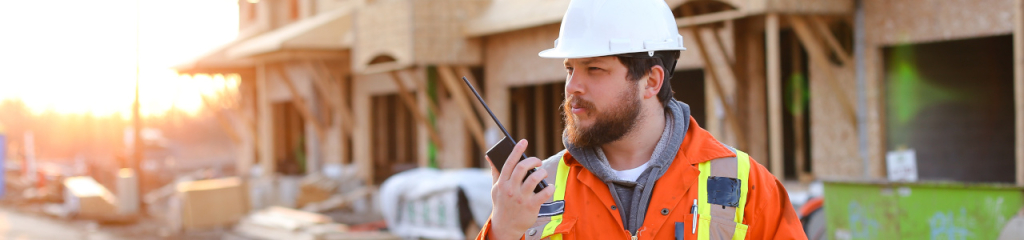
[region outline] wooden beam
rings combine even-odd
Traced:
[[[353,112],[349,106],[346,86],[342,77],[334,76],[323,61],[318,61],[316,67],[317,70],[325,72],[328,77],[335,80],[336,85],[332,86],[329,81],[326,83],[328,87],[337,91],[336,94],[338,103],[337,106],[341,114],[343,126],[347,133],[351,134],[354,129],[355,120],[354,117]]]
[[[702,25],[710,24],[735,19],[746,17],[748,13],[738,10],[727,10],[718,12],[678,18],[676,20],[677,27],[682,28],[696,27]]]
[[[851,56],[844,50],[830,30],[826,24],[824,17],[820,16],[811,17],[810,23],[817,32],[826,42],[833,52],[837,54],[838,58],[840,61],[842,66],[847,66],[852,60]]]
[[[480,81],[477,80],[467,66],[456,66],[455,69],[457,74],[462,76],[466,76],[467,78],[474,86],[478,91],[481,91],[480,85]],[[476,108],[477,117],[483,121],[488,121],[490,118],[482,104],[470,104]],[[481,97],[486,97],[486,93],[480,92]]]
[[[782,100],[780,52],[779,19],[778,14],[771,13],[766,16],[766,28],[765,26],[767,56],[766,60],[767,72],[767,83],[769,126],[769,134],[770,172],[779,179],[784,179],[783,150],[783,143]]]
[[[399,76],[398,72],[391,72],[392,79],[395,83],[398,89],[398,94],[403,103],[416,120],[425,126],[426,129],[431,140],[438,147],[439,151],[444,149],[440,136],[437,130],[430,122],[425,115],[425,114],[420,111],[415,99]]]
[[[242,141],[236,130],[230,122],[226,117],[224,112],[214,107],[209,98],[204,95],[200,95],[203,103],[208,110],[213,111],[216,119],[221,126],[228,135],[231,140],[237,144],[242,144]]]
[[[354,119],[345,99],[346,97],[340,90],[341,80],[332,81],[328,81],[328,79],[334,78],[323,64],[322,60],[319,65],[315,65],[311,62],[307,62],[307,68],[316,75],[313,80],[316,89],[326,98],[332,98],[334,101],[328,101],[331,111],[339,111],[342,118],[342,123],[343,135],[351,134],[354,127]]]
[[[839,81],[834,75],[832,69],[833,64],[827,59],[826,51],[815,38],[808,25],[802,17],[797,15],[789,15],[788,19],[801,42],[807,51],[811,61],[816,62],[817,66],[821,66],[822,75],[826,76],[828,84],[848,116],[850,124],[854,124],[855,128],[857,123],[856,110],[852,102],[847,95],[845,90],[840,87]]]
[[[1014,20],[1014,31],[1013,35],[1014,47],[1014,75],[1015,123],[1016,129],[1015,133],[1016,175],[1016,182],[1018,186],[1024,186],[1024,0],[1016,0],[1014,10],[1015,17]]]
[[[411,70],[400,70],[392,71],[391,74],[395,77],[402,80],[402,81],[415,83],[418,89],[422,92],[426,92],[426,81],[420,81],[420,78],[414,77],[406,71],[413,71]],[[438,103],[429,97],[427,97],[426,99],[427,106],[430,111],[436,114],[440,114],[440,108]]]
[[[318,118],[313,113],[306,100],[302,97],[294,83],[285,71],[285,68],[278,66],[276,72],[292,96],[292,102],[304,120],[308,123],[313,125],[315,130],[318,134],[317,138],[321,141],[323,141],[325,134],[325,128]]]
[[[735,105],[725,100],[731,94],[727,94],[722,86],[722,80],[723,82],[726,74],[719,72],[715,65],[721,64],[728,68],[728,71],[732,71],[731,67],[728,67],[728,63],[717,63],[711,58],[708,49],[712,47],[706,44],[703,40],[700,27],[694,27],[689,29],[694,33],[694,40],[697,45],[697,48],[705,65],[704,69],[708,72],[712,79],[711,84],[725,109],[725,116],[731,131],[737,138],[735,144],[741,144],[746,142],[744,132],[740,126]],[[723,55],[719,57],[726,59]]]
[[[437,70],[440,76],[441,81],[449,91],[462,113],[465,123],[468,127],[473,137],[481,148],[487,148],[486,141],[484,138],[483,131],[480,121],[473,112],[472,104],[466,95],[467,87],[459,87],[459,83],[451,67],[449,66],[438,66]]]
[[[331,101],[330,99],[337,97],[336,89],[332,88],[329,83],[328,85],[327,76],[313,66],[311,60],[307,60],[303,64],[307,70],[313,74],[312,81],[315,89],[319,95],[319,102],[323,105],[327,107],[328,111],[323,115],[327,118],[324,121],[328,127],[333,125],[332,115],[333,112],[337,111],[338,107],[335,101]]]

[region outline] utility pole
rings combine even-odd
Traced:
[[[135,91],[133,107],[133,158],[130,167],[135,173],[136,186],[138,189],[134,192],[139,193],[141,192],[143,175],[141,167],[143,159],[144,142],[141,136],[142,125],[140,113],[139,88],[140,78],[140,51],[139,31],[140,29],[140,2],[136,1],[136,51],[135,56],[136,60],[135,73]],[[143,207],[143,203],[140,201],[138,206]],[[136,199],[141,200],[141,198]]]

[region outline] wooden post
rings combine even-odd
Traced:
[[[486,140],[484,139],[482,126],[477,118],[477,115],[473,113],[473,109],[471,103],[466,95],[467,87],[460,87],[458,81],[453,72],[451,67],[447,66],[438,66],[437,70],[440,76],[440,80],[449,92],[463,114],[462,113],[463,118],[478,146],[486,147]]]
[[[441,141],[440,136],[436,129],[429,121],[425,115],[421,112],[417,106],[416,101],[400,78],[398,73],[391,71],[392,79],[398,88],[398,94],[404,104],[416,120],[425,126],[431,139],[435,144],[439,150],[444,149],[443,144]]]
[[[256,67],[256,93],[257,102],[256,100],[257,115],[256,119],[257,125],[257,135],[259,158],[262,172],[260,176],[268,179],[272,179],[275,172],[274,149],[273,138],[273,120],[272,109],[268,94],[267,66],[263,63],[259,63]]]
[[[1014,31],[1013,35],[1014,43],[1014,70],[1015,74],[1014,83],[1015,109],[1015,122],[1016,130],[1015,134],[1016,166],[1016,181],[1018,186],[1024,186],[1024,0],[1017,0],[1015,6]]]
[[[768,114],[769,116],[770,170],[779,180],[784,178],[783,152],[782,113],[781,78],[780,52],[779,21],[778,13],[769,13],[766,17],[766,25],[765,29],[766,39],[767,59],[766,57],[767,73]]]

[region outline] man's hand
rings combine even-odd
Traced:
[[[521,140],[516,145],[511,154],[506,160],[500,173],[496,169],[488,157],[488,162],[491,166],[493,183],[491,194],[492,194],[491,234],[488,235],[490,240],[519,239],[536,221],[541,205],[552,197],[555,186],[551,185],[538,193],[533,192],[538,183],[546,177],[548,173],[543,169],[538,169],[524,181],[523,180],[528,170],[541,166],[541,160],[533,156],[522,161],[518,161],[529,144],[526,140]]]

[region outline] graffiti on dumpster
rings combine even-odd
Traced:
[[[968,221],[967,216],[967,212],[965,208],[961,208],[958,215],[951,211],[945,212],[941,211],[934,214],[928,221],[930,229],[930,239],[966,239],[974,234],[965,226]]]
[[[878,234],[879,228],[879,223],[877,220],[870,218],[867,214],[871,212],[871,209],[863,207],[856,201],[851,201],[848,206],[849,220],[850,228],[849,237],[856,239],[875,239],[873,236]]]

